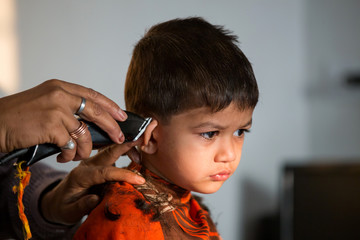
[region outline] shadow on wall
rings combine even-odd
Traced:
[[[243,233],[239,233],[239,239],[244,240],[315,240],[342,239],[351,240],[360,239],[360,233],[358,229],[358,225],[360,218],[360,158],[345,158],[331,159],[327,159],[289,160],[285,162],[280,172],[279,180],[279,207],[271,212],[263,210],[260,207],[264,205],[266,201],[270,201],[269,195],[251,179],[247,179],[243,180],[241,194],[243,202],[241,215],[242,214],[244,218]]]
[[[261,206],[266,206],[266,203],[272,200],[269,193],[264,189],[249,178],[245,178],[247,179],[242,179],[240,183],[241,187],[241,191],[239,191],[242,204],[240,213],[243,217],[243,221],[242,232],[238,232],[239,239],[244,240],[280,240],[280,230],[279,217],[277,209],[272,212],[267,212],[262,209]]]

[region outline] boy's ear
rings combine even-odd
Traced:
[[[156,138],[154,138],[154,135],[157,129],[158,121],[154,119],[153,119],[147,127],[143,135],[144,141],[143,139],[143,143],[140,148],[141,148],[142,151],[148,154],[152,154],[156,152],[157,148],[157,145]]]

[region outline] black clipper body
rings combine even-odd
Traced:
[[[24,161],[26,162],[25,166],[29,166],[47,157],[57,153],[61,152],[61,148],[60,148],[54,144],[45,143],[22,149],[18,149],[11,152],[0,158],[0,166],[5,163],[15,158],[18,158],[18,162],[20,161]],[[150,118],[143,118],[131,112],[125,111],[128,117],[124,122],[117,122],[119,125],[125,137],[125,142],[135,141],[141,136],[152,119]],[[110,138],[106,132],[93,123],[85,120],[80,119],[78,120],[86,123],[89,132],[90,132],[93,144],[93,149],[99,149],[99,148],[113,144],[113,142]]]

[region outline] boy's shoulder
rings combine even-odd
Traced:
[[[199,234],[208,236],[208,239],[218,239],[219,237],[216,228],[209,215],[205,207],[201,203],[200,199],[188,194],[186,198],[179,198],[174,205],[171,203],[174,197],[168,198],[165,189],[159,188],[151,183],[155,184],[159,181],[152,182],[149,178],[145,185],[133,185],[123,182],[118,182],[108,185],[103,199],[99,205],[92,211],[87,219],[80,227],[76,234],[74,239],[85,239],[90,236],[93,239],[147,239],[151,240],[156,239],[191,239]]]
[[[75,235],[74,239],[86,239],[86,236],[92,236],[91,239],[143,239],[159,239],[163,239],[163,235],[161,225],[157,222],[152,221],[151,214],[146,214],[138,207],[136,202],[143,202],[144,198],[142,194],[135,189],[133,185],[123,182],[116,182],[107,186],[106,194],[101,202],[89,215],[85,222],[80,227]]]

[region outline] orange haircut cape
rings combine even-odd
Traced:
[[[186,239],[201,240],[209,239],[214,240],[220,239],[215,226],[208,213],[191,194],[190,192],[175,185],[169,183],[136,164],[132,163],[128,168],[141,175],[146,178],[146,183],[141,185],[133,185],[123,182],[118,182],[108,185],[102,202],[91,212],[86,220],[80,227],[76,233],[74,239],[136,239],[159,240],[169,239],[174,240],[182,240]]]

